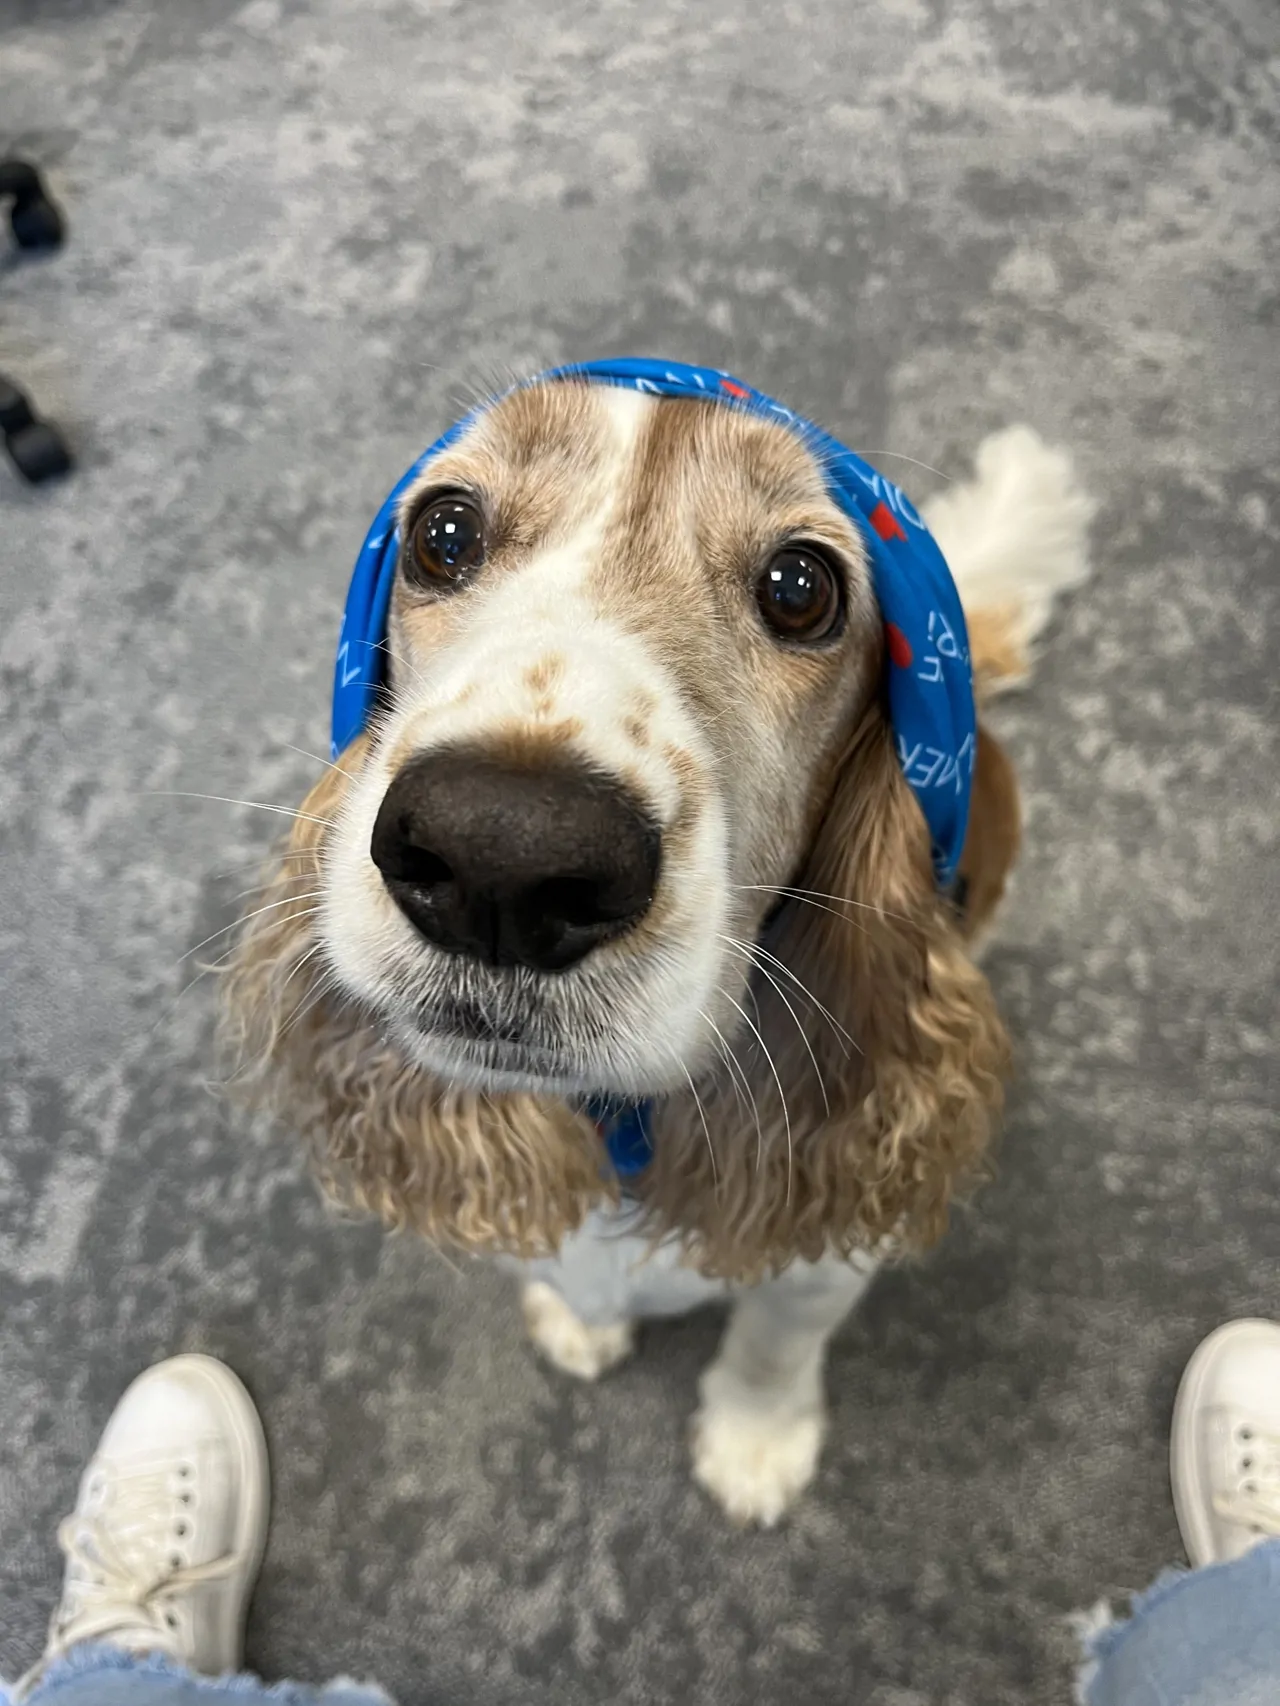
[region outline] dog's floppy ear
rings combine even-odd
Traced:
[[[750,1091],[750,1107],[732,1082],[718,1085],[687,1118],[672,1110],[668,1130],[659,1132],[653,1169],[641,1186],[655,1231],[681,1227],[706,1271],[744,1280],[793,1260],[874,1247],[925,1248],[943,1233],[954,1193],[979,1174],[1000,1108],[1009,1047],[987,982],[966,953],[958,911],[936,888],[925,821],[897,762],[884,710],[876,703],[863,717],[836,766],[806,864],[756,959],[761,975],[752,986],[765,1050],[745,1044],[741,1087]],[[704,1111],[718,1132],[718,1155],[700,1121]]]
[[[892,732],[878,704],[865,714],[842,761],[799,888],[827,897],[825,912],[799,898],[788,909],[782,958],[847,1027],[857,1049],[827,1088],[833,1114],[823,1134],[836,1195],[849,1203],[860,1234],[895,1238],[908,1246],[926,1246],[942,1235],[952,1195],[979,1169],[1001,1106],[1009,1049],[988,983],[967,954],[956,909],[936,887],[926,823],[894,753]]]
[[[328,834],[348,787],[367,757],[368,741],[360,736],[305,798],[261,902],[246,917],[222,987],[223,1050],[234,1065],[232,1088],[248,1101],[271,1111],[307,1139],[321,1184],[336,1202],[375,1214],[391,1227],[413,1227],[438,1243],[531,1256],[551,1252],[596,1202],[612,1200],[612,1189],[602,1174],[594,1128],[556,1099],[523,1094],[492,1096],[445,1085],[409,1061],[366,1012],[339,991],[325,962],[316,920]]]

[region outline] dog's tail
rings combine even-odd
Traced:
[[[1033,669],[1033,644],[1048,623],[1057,595],[1088,578],[1087,530],[1095,507],[1078,482],[1067,453],[1049,446],[1028,426],[1016,426],[988,436],[977,450],[974,479],[948,487],[925,506],[924,516],[950,566],[965,609],[976,690],[980,702],[1027,682]]]

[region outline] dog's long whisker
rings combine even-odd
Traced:
[[[337,985],[337,978],[331,970],[327,970],[317,982],[311,997],[291,1015],[282,1030],[282,1037],[299,1024]],[[310,953],[314,953],[322,944],[317,943]]]
[[[787,1188],[786,1200],[789,1205],[791,1198],[793,1162],[793,1143],[791,1122],[783,1084],[772,1055],[761,1032],[738,1002],[721,988],[720,993],[725,996],[740,1014],[757,1038],[778,1089],[786,1134],[788,1151]]]
[[[235,901],[243,901],[252,896],[268,892],[279,885],[281,873],[276,873],[266,878],[261,882],[251,885],[239,891],[231,898]],[[294,882],[305,880],[309,877],[322,878],[323,872],[318,868],[312,871],[300,870],[296,872],[286,873],[288,880]]]
[[[729,941],[741,951],[760,956],[769,962],[792,982],[800,994],[828,1024],[836,1034],[836,1039],[846,1057],[848,1052],[847,1044],[860,1054],[864,1052],[850,1033],[834,1016],[829,1009],[783,960],[762,947],[759,943],[749,943],[729,936]]]
[[[684,1062],[672,1052],[685,1077],[699,1113],[711,1162],[714,1190],[719,1191],[719,1179],[718,1166],[704,1107],[695,1085],[692,1076]]]
[[[871,449],[854,453],[866,459],[877,457],[888,457],[899,460],[903,460],[936,475],[949,483],[955,483],[957,477],[951,475],[919,459],[900,452],[884,449]]]
[[[322,899],[324,891],[318,890],[303,895],[289,896],[266,904],[239,916],[230,923],[219,928],[180,956],[177,964],[181,964],[210,943],[254,918],[281,907],[297,903]],[[311,916],[320,909],[313,906],[298,916],[304,917]]]
[[[751,953],[772,964],[776,970],[789,979],[800,995],[827,1024],[834,1033],[837,1045],[847,1060],[851,1048],[859,1054],[864,1052],[853,1036],[811,989],[786,963],[757,943],[739,945],[750,949]]]
[[[318,953],[322,950],[324,944],[322,939],[318,938],[311,946],[293,965],[283,979],[280,986],[279,995],[282,996],[285,989],[294,976]]]
[[[728,1082],[732,1089],[737,1107],[745,1113],[748,1109],[748,1104],[738,1079],[730,1065],[727,1050],[722,1039],[716,1041],[716,1049],[720,1060],[728,1070]],[[705,1021],[710,1025],[711,1021],[708,1016]]]
[[[399,657],[392,651],[388,642],[384,640],[378,641],[363,640],[358,643],[369,649],[376,649],[382,651],[390,662],[404,666],[415,680],[425,688],[430,689],[431,684],[426,676],[415,664],[404,658]]]
[[[314,823],[327,828],[332,828],[335,820],[310,814],[269,803],[183,790],[147,790],[153,797],[186,798],[263,810],[296,820]]]
[[[285,849],[263,851],[232,866],[207,874],[206,881],[215,882],[241,875],[248,870],[264,873],[264,881],[241,893],[251,893],[257,888],[269,886],[279,874],[274,868],[279,863],[291,860],[313,860],[317,857],[314,849]]]
[[[256,1060],[242,1059],[237,1069],[226,1079],[222,1081],[223,1089],[231,1086],[239,1079],[252,1075],[265,1060],[269,1058],[274,1046],[287,1035],[306,1014],[337,985],[337,979],[331,971],[326,970],[309,999],[285,1019],[274,1042],[268,1041],[261,1056]],[[321,948],[322,943],[317,942],[290,970],[281,986],[282,990],[296,971]]]
[[[166,1003],[148,1035],[153,1038],[157,1031],[173,1017],[185,996],[204,978],[213,973],[223,971],[235,953],[233,949],[217,961],[201,966],[170,1001]]]
[[[821,902],[802,895],[792,895],[787,897],[796,900],[801,904],[810,906],[817,910],[838,918],[865,934],[870,935],[860,921]]]
[[[310,875],[321,875],[316,849],[300,849],[262,854],[217,871],[205,874],[204,881],[215,884],[252,872],[258,873],[261,880],[243,888],[230,897],[234,902],[273,888],[283,876],[290,881],[299,881]],[[302,870],[292,871],[277,869],[285,861],[310,861],[318,867],[312,873]]]
[[[731,886],[737,889],[752,892],[765,892],[802,900],[817,901],[828,901],[869,912],[883,918],[890,918],[914,926],[918,922],[907,915],[873,904],[855,900],[851,897],[825,893],[784,885],[748,884]]]
[[[319,755],[288,742],[283,742],[282,744],[285,749],[295,753],[334,771],[345,778],[349,776],[348,772],[344,771],[340,765],[333,761],[325,759]]]
[[[781,986],[765,967],[753,959],[752,955],[731,938],[722,935],[720,939],[739,950],[761,973],[771,985],[791,1016],[810,1059],[817,1079],[828,1119],[832,1112],[824,1080],[817,1059],[802,1022]]]
[[[739,1077],[753,1116],[757,1137],[757,1170],[762,1162],[764,1140],[758,1105],[747,1075],[735,1053],[710,1015],[703,1012],[703,1016],[719,1041],[726,1063],[730,1068],[731,1076],[736,1073]]]
[[[308,998],[289,1014],[280,1028],[278,1041],[282,1041],[337,985],[338,981],[331,968],[326,968]],[[321,951],[324,945],[322,940],[317,940],[312,946],[294,965],[286,975],[281,985],[281,993],[295,974]]]

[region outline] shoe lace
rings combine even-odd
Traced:
[[[157,1650],[171,1648],[177,1620],[167,1601],[184,1590],[226,1577],[238,1566],[231,1553],[200,1564],[189,1564],[174,1550],[170,1534],[173,1492],[171,1474],[163,1470],[131,1474],[118,1480],[110,1515],[79,1510],[60,1524],[57,1540],[68,1561],[68,1584],[45,1651],[36,1669],[20,1682],[16,1699],[56,1660],[81,1643],[124,1633],[153,1639]]]
[[[1235,1428],[1235,1440],[1244,1449],[1239,1461],[1240,1478],[1234,1490],[1214,1496],[1214,1506],[1219,1515],[1258,1534],[1280,1536],[1280,1436],[1246,1423]]]

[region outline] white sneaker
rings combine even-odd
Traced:
[[[1171,1439],[1171,1477],[1175,1508],[1188,1556],[1194,1567],[1236,1558],[1268,1536],[1280,1536],[1280,1325],[1262,1320],[1240,1320],[1220,1327],[1197,1348],[1184,1373],[1175,1405]]]
[[[224,1365],[207,1356],[183,1355],[153,1366],[135,1380],[118,1403],[82,1480],[75,1510],[58,1531],[67,1562],[62,1599],[51,1622],[48,1646],[39,1666],[19,1686],[19,1700],[54,1660],[81,1643],[100,1642],[136,1653],[160,1653],[197,1672],[215,1675],[241,1668],[245,1614],[266,1539],[269,1493],[266,1446],[258,1414],[242,1383]]]

